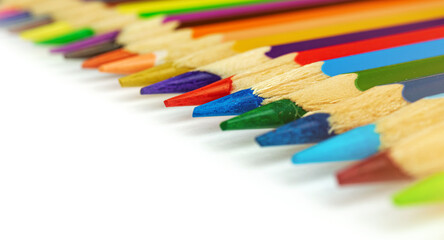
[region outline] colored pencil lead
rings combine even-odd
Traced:
[[[53,23],[54,21],[52,17],[45,15],[41,15],[43,16],[36,16],[29,20],[19,24],[14,25],[9,27],[9,31],[15,33],[19,33],[27,30],[46,25]]]
[[[96,33],[91,29],[85,28],[87,29],[82,29],[74,31],[71,32],[65,35],[60,36],[50,39],[36,42],[39,44],[52,45],[59,45],[71,43],[77,41],[93,36]]]
[[[412,178],[395,164],[393,160],[389,155],[389,151],[384,151],[368,158],[342,171],[337,174],[337,180],[340,185],[360,184],[365,183],[380,182],[400,180],[408,180]]]
[[[114,42],[115,41],[111,41],[109,42],[101,43],[101,44],[88,47],[75,51],[71,51],[67,53],[63,54],[65,58],[91,58],[109,51],[110,50],[116,50],[121,48],[122,46],[121,45]]]
[[[274,104],[269,104],[262,107],[261,111],[257,111],[253,110],[249,112],[245,113],[240,116],[230,119],[221,123],[221,129],[224,130],[254,129],[267,128],[271,128],[280,126],[286,123],[290,122],[296,118],[299,118],[305,115],[306,111],[296,105],[290,100],[285,99],[274,102]]]
[[[103,34],[94,36],[94,37],[89,38],[82,41],[78,41],[74,43],[55,48],[51,49],[50,52],[53,53],[65,53],[77,51],[85,48],[97,45],[103,43],[107,43],[111,41],[115,41],[115,40],[119,33],[119,31],[114,31]]]
[[[220,98],[230,94],[232,90],[232,77],[220,80],[208,85],[192,91],[183,94],[166,100],[165,99],[164,103],[166,107],[185,106],[198,105],[212,101]]]
[[[266,57],[265,53],[269,51],[269,47],[264,47],[245,52],[213,63],[205,66],[200,67],[195,70],[173,77],[173,82],[171,78],[146,87],[143,89],[157,88],[162,85],[162,89],[167,89],[169,90],[160,93],[179,93],[188,92],[213,83],[220,80],[254,67],[258,65],[270,62],[272,59]],[[189,87],[185,89],[181,87],[181,84],[189,86]],[[193,84],[198,81],[201,84]]]
[[[377,121],[377,125],[372,124],[357,128],[320,143],[299,153],[295,154],[294,158],[300,163],[343,161],[365,158],[375,153],[380,149],[384,149],[393,145],[402,138],[410,135],[427,127],[443,120],[443,111],[440,107],[444,101],[443,94],[425,98],[407,106]],[[331,117],[328,113],[329,117],[327,120],[328,126],[327,131],[334,133],[331,127]],[[295,128],[288,131],[298,131],[297,123]],[[380,136],[379,131],[386,133]],[[422,122],[414,122],[411,120],[417,120]],[[393,129],[386,129],[390,125]],[[418,114],[412,117],[412,113]],[[398,126],[392,124],[398,122]],[[313,125],[318,123],[314,122]]]
[[[146,55],[141,55],[135,56],[131,58],[126,58],[122,60],[114,61],[110,63],[103,64],[99,67],[99,71],[107,73],[122,74],[132,74],[132,73],[140,71],[147,68],[148,63],[151,67],[156,65],[156,55],[154,54],[144,54]]]
[[[444,133],[444,122],[429,126],[422,130],[399,141],[387,150],[369,157],[341,171],[337,175],[338,184],[344,185],[366,183],[380,182],[420,178],[438,173],[444,171],[444,161],[441,159],[444,152],[444,144],[441,140]]]
[[[194,88],[207,85],[218,80],[221,80],[219,76],[207,72],[201,71],[195,71],[191,72],[188,72],[180,75],[161,82],[150,85],[141,89],[141,94],[150,94],[169,93],[173,91],[187,92]],[[185,79],[190,78],[190,81]]]
[[[435,203],[439,203],[444,202],[444,173],[439,173],[441,174],[436,174],[430,177],[420,181],[412,186],[398,193],[393,197],[393,201],[396,205],[401,206],[406,206],[422,204]]]
[[[0,24],[8,23],[9,22],[18,20],[24,18],[29,18],[31,15],[32,14],[26,11],[16,10],[15,10],[5,13],[4,12],[1,16],[0,14]]]
[[[277,129],[272,132],[263,135],[256,138],[256,141],[262,146],[271,146],[278,145],[293,144],[296,142],[301,144],[314,143],[318,142],[324,139],[331,137],[335,135],[335,133],[329,131],[329,124],[328,122],[329,114],[322,113],[318,114],[315,114],[304,117],[297,121],[292,122]]]
[[[97,68],[104,64],[104,63],[109,62],[115,61],[120,59],[128,57],[135,56],[135,54],[127,51],[123,49],[119,49],[94,57],[89,59],[83,62],[82,67],[85,68]]]
[[[252,109],[256,108],[260,106],[264,99],[254,94],[252,90],[246,89],[232,94],[214,101],[209,104],[205,104],[195,108],[193,112],[193,117],[202,117],[219,116],[223,116],[223,113],[230,113],[226,115],[230,115],[245,112],[245,109]]]
[[[188,72],[191,68],[183,67],[175,67],[170,63],[167,63],[160,65],[153,68],[142,71],[138,73],[127,76],[119,79],[119,82],[122,87],[126,87],[138,85],[139,82],[143,82],[147,83],[151,82],[154,83],[159,82],[164,79],[165,75],[169,78],[180,74]]]
[[[8,27],[25,22],[30,20],[31,18],[32,20],[32,15],[28,12],[22,12],[14,15],[12,15],[6,18],[0,18],[0,26],[4,27]]]
[[[70,24],[66,22],[64,22],[58,21],[53,23],[36,28],[35,29],[27,30],[21,33],[20,36],[25,39],[37,42],[39,41],[43,41],[52,37],[60,35],[65,34],[73,30]]]
[[[438,94],[420,100],[406,106],[376,121],[375,123],[356,128],[320,143],[303,151],[305,155],[299,156],[299,161],[310,162],[317,161],[328,162],[352,160],[366,158],[380,150],[388,148],[404,137],[412,134],[438,122],[444,121],[444,109],[441,107],[444,102],[443,95]],[[296,121],[257,138],[258,142],[263,146],[267,146],[289,144],[301,144],[298,121]],[[332,122],[331,115],[327,113],[321,113],[330,117],[326,120],[318,123],[313,120],[312,125],[324,123],[328,123],[327,132],[336,133],[332,127]],[[444,92],[441,79],[441,87],[439,91]],[[431,93],[433,89],[429,88],[427,92]],[[419,88],[406,91],[415,91]],[[358,111],[353,115],[359,115]],[[373,119],[368,117],[365,118]]]

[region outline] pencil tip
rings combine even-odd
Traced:
[[[12,24],[32,18],[32,16],[30,12],[18,10],[13,10],[11,11],[2,13],[0,16],[0,25],[5,25]]]
[[[190,68],[184,67],[180,67],[174,66],[174,64],[170,62],[166,62],[168,63],[161,64],[145,70],[132,74],[119,79],[119,82],[122,87],[144,87],[164,80],[181,74],[190,71]]]
[[[35,16],[31,19],[29,19],[26,21],[22,23],[13,25],[9,27],[9,31],[15,33],[21,33],[21,32],[35,28],[53,23],[54,21],[51,17],[46,15],[41,15],[43,16]]]
[[[278,127],[289,122],[296,120],[303,116],[306,112],[290,100],[284,99],[260,107],[223,122],[221,125],[222,130],[231,130],[252,129],[269,128],[273,128]]]
[[[119,49],[109,52],[105,53],[86,60],[83,62],[82,67],[85,68],[98,68],[102,65],[112,62],[131,57],[135,56],[137,54],[128,51],[124,49]]]
[[[439,173],[418,182],[412,186],[394,195],[393,200],[394,204],[401,206],[419,204],[439,202],[444,202],[444,173]]]
[[[260,136],[255,139],[262,146],[273,146],[295,144],[299,144],[316,143],[332,136],[334,134],[330,133],[330,126],[328,120],[330,115],[326,113],[318,113],[307,116],[295,121],[289,123],[272,131]]]
[[[208,72],[202,71],[191,71],[165,80],[157,83],[155,83],[146,87],[142,88],[141,94],[158,94],[175,93],[179,93],[188,92],[202,87],[215,82],[221,79],[221,77],[217,75]]]
[[[5,27],[9,27],[17,25],[30,20],[33,18],[31,14],[28,12],[23,12],[6,18],[1,18],[0,16],[0,26]]]
[[[108,42],[88,47],[73,51],[69,51],[64,54],[65,58],[91,58],[109,51],[111,50],[115,50],[121,48],[122,46],[111,41],[112,42]]]
[[[182,94],[164,101],[165,106],[168,107],[186,106],[201,105],[217,99],[221,98],[230,94],[232,89],[232,82],[231,77],[213,83],[198,89]]]
[[[86,28],[85,29],[75,30],[68,33],[62,35],[56,36],[52,38],[37,42],[40,44],[51,45],[60,45],[67,44],[84,39],[90,37],[94,35],[94,31],[92,29]]]
[[[385,151],[374,155],[351,166],[339,172],[336,177],[339,184],[342,185],[369,183],[388,181],[401,180],[410,179],[411,177],[404,173],[393,161],[388,151]]]
[[[101,65],[99,69],[100,71],[108,73],[121,74],[131,74],[135,73],[151,68],[155,65],[156,61],[156,56],[153,54],[142,54],[144,55],[139,55],[112,62],[105,64]]]
[[[216,100],[202,105],[195,108],[193,112],[193,117],[200,117],[221,116],[238,115],[246,112],[256,108],[260,106],[264,99],[254,94],[252,89],[245,89]]]
[[[59,22],[55,22],[45,25],[41,26],[21,32],[20,36],[25,39],[35,42],[41,42],[54,38],[54,37],[69,33],[69,32],[74,31],[72,27],[69,23],[61,21],[57,21]]]
[[[68,44],[60,47],[53,48],[51,49],[51,53],[63,53],[67,54],[73,52],[78,51],[89,48],[96,47],[114,42],[119,33],[119,31],[115,31],[103,34],[89,37],[77,42]]]

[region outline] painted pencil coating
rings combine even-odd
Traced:
[[[253,16],[251,15],[267,12],[275,12],[284,10],[293,10],[329,4],[343,2],[347,1],[329,0],[301,0],[291,0],[293,1],[272,2],[268,2],[259,4],[236,7],[235,8],[219,9],[208,11],[186,14],[179,15],[175,16],[169,16],[164,19],[164,22],[174,21],[187,22],[191,22],[200,21],[202,18],[207,19],[216,19],[234,17],[232,16],[246,15]]]
[[[327,60],[323,56],[332,55],[339,57],[351,54],[355,52],[359,53],[371,50],[376,50],[391,46],[395,46],[404,44],[406,40],[410,42],[414,42],[412,34],[403,35],[400,33],[413,33],[417,30],[424,29],[433,29],[433,27],[444,24],[444,18],[434,20],[385,28],[336,36],[294,43],[274,46],[265,54],[273,60],[287,54],[294,52],[298,52],[296,61],[303,65],[315,61]],[[233,89],[233,80],[239,76],[234,76],[212,84],[172,98],[165,101],[165,105],[169,107],[178,106],[200,105],[218,99],[231,93],[235,90],[243,90],[241,89]],[[394,39],[393,43],[387,42],[380,43],[377,47],[371,40],[380,38],[380,42],[386,40],[381,38],[385,36],[397,35],[398,34],[399,38]],[[339,52],[329,53],[337,48],[329,49],[326,47],[342,45],[348,51],[345,51],[341,48]],[[416,36],[421,36],[421,39],[427,39],[425,32],[417,32]],[[316,49],[317,53],[313,58],[311,49]],[[355,43],[360,41],[363,43],[357,47]],[[400,42],[394,42],[401,38],[405,40]],[[360,46],[364,46],[362,49]]]

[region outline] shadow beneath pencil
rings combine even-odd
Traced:
[[[353,204],[359,204],[367,202],[373,199],[380,198],[381,195],[390,195],[400,189],[402,183],[396,182],[387,182],[389,183],[373,184],[363,184],[348,186],[343,186],[338,189],[334,188],[327,190],[331,191],[329,199],[325,199],[325,203],[332,205],[336,207],[345,206],[343,205],[349,206]],[[325,195],[326,191],[319,193]],[[332,173],[335,174],[336,170]]]
[[[273,148],[261,148],[252,138],[251,142],[252,146],[256,152],[262,152],[259,154],[252,156],[251,153],[244,153],[243,151],[235,155],[237,159],[238,158],[240,162],[249,167],[255,167],[253,168],[261,167],[265,167],[279,163],[286,162],[290,165],[290,160],[292,155],[297,152],[300,147],[293,146],[289,146]]]
[[[316,181],[326,177],[331,177],[337,171],[345,167],[347,163],[323,163],[321,164],[316,164],[292,165],[292,167],[279,172],[276,177],[285,184],[297,186],[298,184]],[[292,155],[298,151],[304,149],[310,145],[302,145],[297,149],[293,149],[294,151],[290,153],[287,159],[290,163]]]
[[[439,203],[434,205],[409,207],[404,208],[402,207],[395,210],[397,210],[396,214],[391,215],[387,214],[381,210],[370,213],[368,214],[373,214],[375,218],[379,217],[380,220],[371,222],[371,224],[376,224],[375,228],[384,229],[396,233],[405,229],[418,228],[422,225],[426,225],[430,223],[440,223],[444,222],[444,209]],[[435,233],[435,237],[442,235],[444,231],[440,233]],[[441,239],[439,238],[429,238],[432,239]],[[428,239],[427,237],[422,239]]]

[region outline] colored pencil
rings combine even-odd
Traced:
[[[424,97],[438,93],[444,92],[444,77],[440,75],[405,82],[405,83],[377,86],[370,89],[357,96],[326,107],[302,120],[278,129],[276,132],[269,133],[257,138],[257,141],[263,146],[287,144],[308,141],[308,143],[317,142],[329,137],[372,122],[378,118],[387,115],[412,102]],[[222,123],[221,127],[226,130],[252,129],[277,127],[293,121],[305,115],[306,111],[296,105],[288,99],[284,99],[251,111],[229,120]],[[304,133],[310,134],[310,136],[303,136]],[[297,125],[301,123],[307,123],[304,125]],[[309,132],[314,129],[317,131]]]
[[[100,44],[82,48],[79,50],[72,52],[65,53],[64,56],[65,58],[69,59],[90,58],[106,52],[110,50],[116,50],[121,48],[122,46],[114,41],[105,41]]]
[[[184,6],[181,8],[174,7],[173,9],[157,10],[154,11],[152,10],[139,15],[143,20],[166,14],[176,14],[193,11],[222,8],[222,7],[243,5],[248,4],[254,3],[253,0],[246,1],[232,2],[231,1],[216,3],[208,5],[208,3],[203,2],[203,4],[198,6],[191,5],[190,7]],[[153,21],[137,21],[131,24],[135,26],[129,27],[126,31],[124,27],[118,39],[116,40],[120,43],[125,43],[125,36],[129,35],[134,36],[135,34],[140,37],[146,36],[145,32],[153,32]],[[170,27],[180,28],[177,26],[179,23],[173,19],[180,19],[181,15],[173,15],[171,16],[161,18],[164,20],[156,19],[155,18],[154,22],[159,24],[168,22]],[[81,32],[86,32],[90,33],[95,34],[94,29],[88,28],[83,28],[85,29],[76,30],[67,34],[63,36],[58,36],[58,38],[69,38],[71,42],[76,40],[80,40],[81,38],[75,39],[76,33]],[[50,52],[59,52],[61,51],[57,48]],[[72,47],[68,50],[72,51],[77,50],[82,50],[76,48],[72,49]],[[87,47],[94,45],[90,40]],[[147,28],[145,29],[141,29],[141,26]],[[48,42],[52,42],[55,40],[48,40]],[[67,52],[65,47],[63,52]],[[180,22],[185,25],[185,19],[184,22]],[[202,24],[205,22],[202,20]],[[195,25],[198,25],[197,21]],[[86,36],[89,37],[94,37],[92,36]],[[260,2],[264,1],[258,0]]]
[[[43,26],[22,32],[20,36],[26,39],[43,44],[63,44],[91,36],[96,33],[105,33],[119,29],[123,26],[137,20],[135,16],[131,15],[120,15],[115,11],[108,9],[103,9],[101,10],[97,10],[94,15],[89,15],[80,17],[76,16],[68,18],[63,21],[57,21],[51,24]]]
[[[441,140],[444,135],[444,122],[441,120],[440,122],[401,140],[388,149],[356,163],[341,171],[337,175],[338,184],[344,185],[369,183],[413,179],[417,179],[433,175],[438,173],[444,171],[444,141]]]
[[[11,26],[17,24],[19,24],[28,20],[31,18],[32,18],[32,16],[29,12],[23,11],[17,11],[13,12],[10,12],[6,14],[4,13],[0,15],[0,26],[5,27]]]
[[[313,111],[322,109],[322,106],[337,102],[357,95],[363,91],[356,90],[352,91],[355,86],[348,86],[343,83],[353,83],[359,74],[354,72],[363,71],[380,67],[413,61],[426,58],[438,56],[444,54],[444,48],[440,47],[441,42],[444,42],[443,38],[440,39],[375,51],[312,63],[257,84],[248,89],[239,91],[235,93],[211,102],[196,107],[193,112],[193,116],[198,117],[238,115],[275,101],[283,99],[289,99],[301,106],[307,111]],[[330,82],[338,82],[337,88],[340,92],[335,94],[333,90],[323,95],[306,100],[304,94],[310,94],[316,96],[317,93],[308,92],[311,85],[318,83],[329,86]],[[320,100],[320,104],[315,102]],[[344,75],[340,74],[351,73]]]
[[[171,15],[156,19],[156,23],[163,26],[167,25],[168,30],[173,31],[178,29],[222,22],[226,22],[232,20],[237,20],[267,15],[292,11],[336,3],[346,2],[348,1],[336,0],[318,0],[314,1],[302,0],[293,0],[289,1],[266,2],[252,5],[250,4],[246,6],[238,6],[227,8],[196,12],[177,15]],[[119,43],[126,44],[149,37],[153,27],[153,24],[148,22],[141,22],[141,23],[130,27],[124,30],[118,39]],[[146,14],[141,14],[142,16],[146,16]]]
[[[55,14],[59,11],[65,13],[69,12],[73,9],[79,8],[82,4],[77,1],[53,1],[49,0],[45,1],[41,0],[37,1],[25,1],[6,1],[4,4],[14,7],[17,11],[20,10],[24,14],[25,18],[20,18],[16,21],[9,22],[6,26],[11,28],[11,31],[16,32],[25,30],[53,22],[53,18],[47,14]]]
[[[259,45],[274,45],[302,41],[348,33],[396,25],[400,24],[433,19],[437,17],[442,16],[442,12],[434,11],[437,9],[430,9],[422,11],[420,10],[412,12],[393,15],[354,21],[353,25],[348,23],[338,24],[334,24],[297,31],[289,32],[281,34],[269,35],[269,36],[236,41],[210,47],[204,49],[193,53],[172,62],[167,61],[165,64],[131,75],[119,80],[122,85],[151,84],[176,76],[179,74],[198,68],[230,56],[253,49]],[[264,47],[264,53],[249,60],[245,67],[248,68],[255,66],[265,58],[263,54],[267,51]],[[191,81],[186,74],[183,81]],[[199,71],[195,71],[195,74],[199,75]],[[177,83],[180,80],[176,79]]]
[[[85,3],[81,4],[77,1],[69,1],[69,4],[75,4],[74,7],[70,5],[66,6],[68,2],[58,1],[43,1],[40,5],[34,6],[38,9],[32,8],[31,11],[39,13],[51,13],[53,18],[64,20],[63,24],[56,22],[54,27],[47,26],[43,29],[43,33],[39,32],[39,30],[35,30],[30,33],[24,33],[24,35],[30,38],[36,38],[40,40],[44,39],[43,43],[60,44],[74,41],[88,37],[98,32],[108,32],[137,19],[132,15],[125,15],[114,13],[105,7],[107,6],[99,2]],[[97,23],[91,23],[96,19],[101,18],[97,11],[102,12],[104,11],[110,14],[116,14],[112,21]],[[149,3],[153,5],[165,4],[157,2],[159,3]],[[71,12],[68,18],[66,10]],[[87,14],[90,12],[94,12],[96,14]],[[171,6],[173,9],[178,7]],[[124,3],[129,1],[120,1]],[[83,16],[79,16],[79,14],[83,14]],[[201,3],[204,5],[207,3]]]
[[[42,16],[37,16],[25,22],[11,26],[8,28],[10,32],[17,33],[19,33],[27,30],[46,25],[50,24],[54,22],[53,18],[47,15],[40,15]]]
[[[187,91],[197,87],[190,84],[186,84],[191,88],[172,89],[171,92],[176,91],[182,91],[187,93],[168,99],[164,101],[166,107],[200,105],[217,99],[238,91],[249,88],[255,84],[284,73],[297,67],[302,64],[297,62],[300,57],[306,56],[310,57],[313,52],[318,59],[312,61],[326,60],[331,58],[355,54],[385,48],[389,48],[390,44],[385,45],[385,39],[397,38],[395,36],[406,36],[410,34],[415,34],[415,30],[431,28],[444,24],[444,19],[437,19],[435,20],[401,25],[379,29],[348,34],[288,44],[273,46],[270,51],[265,54],[273,60],[231,77],[220,80],[198,89],[189,92]],[[402,41],[393,44],[402,45]],[[289,54],[295,52],[296,56]],[[333,53],[334,56],[327,56]],[[178,87],[183,87],[183,85],[178,85]]]
[[[415,102],[387,116],[382,118],[371,124],[356,128],[322,142],[313,147],[308,149],[298,157],[310,156],[309,158],[327,162],[352,160],[366,158],[375,153],[379,150],[388,148],[401,139],[435,123],[444,120],[444,116],[442,106],[443,98],[425,99],[414,102],[419,98],[435,93],[439,94],[444,92],[443,84],[444,77],[441,73],[440,75],[432,76],[421,79],[424,83],[413,81],[404,83],[402,97],[395,97],[395,102],[399,102],[406,101],[403,104]],[[302,121],[293,123],[269,133],[267,133],[257,138],[257,140],[261,146],[269,146],[289,144],[296,144],[304,142],[314,142],[336,134],[335,132],[330,133],[325,130],[330,128],[332,124],[324,122],[324,126],[310,136],[306,136],[303,129],[315,129],[310,127],[301,125],[307,123],[316,125],[321,122],[309,121],[321,116],[315,114],[307,117]],[[362,119],[374,112],[370,111],[364,116],[357,116]],[[323,117],[331,118],[331,114],[326,113]],[[388,101],[394,98],[390,96],[386,96]],[[393,104],[387,103],[389,109]],[[365,108],[359,111],[366,111]],[[308,140],[298,140],[304,138]],[[381,105],[375,106],[382,108]],[[381,89],[386,86],[380,86]]]
[[[90,60],[85,62],[84,66],[90,68],[100,67],[100,71],[122,74],[128,74],[152,67],[154,62],[162,56],[163,58],[175,59],[183,57],[194,51],[200,50],[206,47],[217,45],[224,42],[284,32],[299,29],[306,29],[330,23],[341,22],[369,17],[380,16],[382,13],[380,9],[383,6],[396,12],[410,11],[414,10],[412,3],[395,2],[363,2],[351,3],[334,6],[280,14],[267,16],[207,25],[192,28],[182,29],[167,36],[162,35],[146,40],[136,42],[127,46],[123,49],[115,52],[116,55],[123,56],[122,51],[124,51],[128,57],[122,58],[116,58],[113,53],[109,53]],[[189,42],[195,39],[199,39],[192,44],[187,44],[184,48],[177,47],[182,51],[174,50],[178,42]],[[171,49],[161,49],[152,46],[156,42],[167,43]],[[227,51],[223,54],[217,53],[217,60],[236,54],[232,51]],[[152,51],[164,50],[159,57]],[[435,2],[426,4],[428,9],[429,5],[436,5]],[[210,35],[216,33],[220,34],[215,36]],[[285,42],[290,42],[288,40],[281,39]],[[138,56],[140,52],[143,56]],[[362,12],[363,7],[366,11]],[[393,7],[388,8],[388,5]]]
[[[165,107],[201,105],[194,108],[193,117],[240,115],[220,123],[221,130],[278,128],[255,138],[261,147],[297,144],[317,144],[294,154],[291,161],[295,164],[319,163],[358,160],[336,174],[339,186],[404,180],[425,179],[394,196],[392,201],[399,206],[416,204],[444,202],[444,141],[444,30],[444,2],[440,0],[397,0],[375,1],[333,0],[162,0],[3,0],[0,6],[0,26],[31,42],[47,46],[52,54],[62,54],[66,59],[83,58],[82,68],[93,68],[102,72],[129,75],[118,79],[121,87],[141,87],[141,95],[176,93],[182,94],[164,101]]]
[[[119,12],[127,14],[134,13],[146,12],[155,11],[161,11],[167,9],[171,10],[175,9],[179,9],[191,7],[207,6],[211,6],[223,4],[237,4],[242,2],[244,3],[248,3],[267,2],[267,0],[208,0],[204,1],[198,0],[189,0],[185,1],[179,0],[170,0],[166,1],[153,1],[145,2],[147,1],[129,3],[125,3],[118,6],[117,9]]]
[[[118,31],[114,31],[95,36],[81,41],[77,41],[73,43],[66,45],[62,47],[55,48],[50,50],[51,53],[68,53],[82,50],[83,49],[90,47],[94,47],[101,44],[105,44],[109,42],[115,42],[116,37],[119,35],[120,31],[116,30]],[[117,45],[121,46],[120,44]],[[71,51],[74,50],[76,51]]]
[[[444,202],[444,173],[440,173],[427,178],[422,180],[418,182],[412,186],[398,193],[393,197],[393,201],[396,205],[401,206],[406,206],[422,204],[439,203]]]
[[[177,13],[209,9],[208,11],[200,11],[192,13],[166,16],[160,19],[156,19],[152,21],[141,21],[125,26],[117,37],[116,41],[122,45],[148,37],[148,32],[152,36],[155,23],[162,24],[168,23],[171,28],[178,29],[190,25],[190,21],[196,26],[214,22],[216,22],[216,18],[220,21],[224,20],[227,21],[231,19],[245,18],[253,13],[257,15],[262,12],[263,14],[277,12],[280,8],[282,11],[290,9],[304,8],[324,4],[328,4],[335,1],[341,2],[337,0],[305,1],[301,1],[278,2],[273,2],[254,5],[241,6],[229,8],[218,9],[218,7],[222,7],[227,5],[227,3],[215,6],[210,6],[196,7],[189,9],[178,9],[172,10],[156,11],[156,14]],[[94,40],[86,39],[86,43],[81,43],[82,47],[77,44],[72,46],[70,45],[52,49],[51,52],[56,53],[60,52],[65,53],[79,51],[84,47],[88,47],[102,43],[108,46],[107,42],[95,42]],[[154,16],[152,10],[149,14],[147,13],[141,14],[144,16]],[[97,46],[96,49],[103,49],[105,48]],[[226,16],[223,20],[222,16]],[[230,17],[230,12],[233,15]]]
[[[223,33],[223,39],[213,37],[213,41],[217,39],[217,43],[225,42],[231,40],[236,40],[286,32],[311,28],[319,26],[347,21],[353,21],[371,16],[374,17],[382,13],[381,7],[377,7],[378,4],[384,4],[393,3],[397,4],[401,3],[406,4],[403,2],[387,2],[373,1],[371,2],[359,2],[324,8],[304,11],[294,16],[295,19],[304,17],[303,13],[312,13],[315,11],[323,11],[329,14],[329,17],[322,18],[320,13],[310,14],[316,18],[309,21],[301,22],[298,20],[292,20],[278,25],[266,26],[273,21],[268,20],[261,24],[260,27],[240,30]],[[109,73],[130,74],[141,70],[153,67],[153,60],[148,61],[146,56],[134,56],[129,59],[125,59],[117,62],[106,64],[100,67],[100,70]],[[141,44],[135,44],[127,48],[133,52],[145,52],[153,49],[146,48],[145,42]],[[402,8],[409,6],[398,6],[392,9],[393,13],[406,10]],[[186,36],[182,36],[181,41],[190,40],[189,32]],[[251,19],[257,25],[261,21]],[[236,52],[232,50],[224,52],[235,54]],[[151,52],[147,56],[156,57]],[[218,28],[210,27],[211,32]],[[370,4],[370,6],[364,6],[361,4]],[[174,37],[171,41],[178,41]],[[198,44],[198,49],[203,49]],[[362,13],[356,14],[357,10]],[[215,45],[214,41],[212,44],[207,46]],[[384,9],[389,9],[385,5]],[[183,53],[178,56],[183,57]],[[354,12],[347,13],[349,10]],[[283,42],[289,42],[288,39]],[[332,15],[336,15],[334,18]],[[275,16],[273,19],[277,19]]]
[[[322,101],[323,105],[316,109],[318,110],[325,109],[345,99],[341,97],[347,95],[347,100],[363,94],[362,92],[378,85],[400,82],[439,74],[443,72],[444,61],[444,56],[437,56],[439,57],[430,58],[374,69],[359,72],[356,74],[347,74],[332,78],[322,83],[314,85],[296,93],[301,96],[305,94],[300,100],[310,96],[310,98],[320,100],[321,94],[325,95]],[[279,128],[274,131],[259,137],[257,140],[262,146],[292,144],[298,144],[318,142],[327,138],[334,134],[326,130],[333,128],[328,121],[328,114],[313,114],[290,123]],[[299,101],[297,106],[306,109]],[[309,131],[314,129],[317,129],[312,133]],[[348,75],[351,78],[343,78]],[[322,128],[316,128],[323,124]],[[343,82],[337,80],[341,78]],[[304,129],[304,132],[298,131]],[[294,138],[292,136],[294,131]],[[433,82],[433,79],[429,81]],[[306,137],[303,137],[305,133]]]

